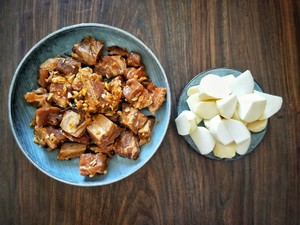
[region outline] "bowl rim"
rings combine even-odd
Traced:
[[[168,102],[165,107],[166,107],[167,116],[165,119],[166,125],[167,126],[163,127],[162,137],[165,137],[170,123],[172,105],[171,98],[171,91],[167,77],[164,69],[160,62],[156,56],[152,51],[145,43],[135,36],[127,31],[117,27],[105,24],[97,23],[81,23],[63,27],[52,32],[48,34],[41,39],[30,48],[18,64],[14,72],[10,85],[8,95],[8,113],[10,128],[13,134],[15,140],[19,148],[28,160],[39,170],[44,174],[54,179],[63,183],[75,186],[89,187],[98,186],[102,186],[118,182],[129,176],[133,174],[143,167],[150,160],[160,147],[164,139],[165,138],[161,138],[157,143],[157,149],[151,152],[148,157],[144,159],[142,163],[131,172],[112,180],[106,181],[102,180],[93,182],[85,183],[84,181],[80,183],[66,180],[59,177],[55,176],[49,172],[40,167],[34,160],[30,158],[26,151],[24,149],[19,139],[15,129],[15,123],[13,122],[12,109],[12,95],[14,91],[17,78],[20,70],[25,61],[30,57],[33,52],[49,39],[61,33],[75,29],[80,28],[85,28],[89,27],[96,28],[102,28],[112,30],[116,32],[121,33],[129,37],[139,44],[154,60],[162,74],[165,81],[165,88],[167,89],[166,102]]]

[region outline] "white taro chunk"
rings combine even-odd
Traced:
[[[257,133],[255,132],[260,132],[266,128],[268,121],[268,119],[264,119],[266,120],[258,120],[247,124],[248,131],[249,129],[252,132]]]
[[[226,84],[226,86],[227,84],[230,88],[233,82],[234,82],[236,77],[232,74],[228,74],[230,75],[223,76],[222,79]]]
[[[245,125],[249,124],[248,123],[240,118],[239,113],[238,115],[238,111],[237,108],[232,116],[232,120],[233,119],[237,120],[241,122]]]
[[[224,123],[219,115],[217,115],[210,120],[209,125],[209,129],[210,131],[216,139],[224,145],[228,145],[230,143],[234,141],[234,140],[228,131],[224,124]]]
[[[191,96],[197,93],[199,93],[199,85],[194,85],[196,86],[191,86],[187,91],[187,96]]]
[[[237,98],[235,94],[231,94],[221,99],[216,101],[216,105],[218,109],[221,116],[227,119],[231,118],[233,115],[236,109],[237,103]]]
[[[192,111],[194,111],[195,106],[199,103],[200,103],[199,93],[196,93],[187,98],[187,101],[186,99],[189,109]]]
[[[217,141],[213,150],[214,155],[218,157],[223,159],[224,158],[229,158],[227,159],[233,158],[236,154],[236,148],[237,146],[235,142],[230,143],[226,145],[222,144],[221,142]]]
[[[217,115],[218,115],[219,111],[218,112],[217,106],[215,101],[202,101],[200,102],[194,106],[193,110],[192,110],[195,114],[204,119],[210,119]]]
[[[255,93],[266,99],[266,106],[264,111],[262,115],[259,119],[260,120],[264,120],[269,118],[279,111],[282,106],[283,101],[282,98],[282,97],[265,93],[260,92],[258,91],[254,91],[254,93]]]
[[[230,85],[231,91],[238,96],[242,96],[243,95],[252,93],[254,91],[254,87],[255,83],[252,75],[250,71],[248,70],[247,70],[241,74],[237,77],[235,79]]]
[[[227,119],[229,120],[223,120],[225,127],[233,139],[236,144],[240,144],[242,142],[246,140],[251,139],[251,133],[243,123],[237,120],[231,119]]]
[[[231,93],[231,91],[229,87],[226,82],[223,81],[222,77],[212,74],[210,74],[206,76],[202,78],[202,79],[199,86],[200,100],[206,100],[219,99],[223,98]]]
[[[266,99],[262,97],[256,93],[253,93],[249,94],[238,97],[238,113],[240,118],[245,121],[249,123],[259,119],[262,116],[265,109],[266,103]]]
[[[215,140],[213,136],[208,129],[204,127],[198,126],[190,135],[193,141],[197,147],[200,153],[203,155],[209,154],[213,149],[215,145]]]
[[[240,143],[236,146],[236,151],[239,155],[243,155],[246,154],[249,148],[251,141],[251,139],[248,139]]]
[[[178,133],[181,135],[187,135],[189,134],[196,128],[197,124],[197,119],[194,113],[188,110],[185,110],[181,112],[175,120],[176,125]]]

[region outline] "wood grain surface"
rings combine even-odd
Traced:
[[[300,224],[300,219],[300,100],[300,82],[299,78],[300,62],[300,1],[296,0],[207,0],[109,0],[105,1],[87,0],[25,0],[0,0],[0,84],[1,88],[0,125],[0,224],[40,224],[54,225],[61,224],[123,224],[160,225],[175,224],[264,224]],[[94,22],[116,26],[137,36],[153,51],[160,61],[167,75],[172,93],[172,113],[169,128],[163,143],[152,159],[137,172],[122,181],[107,186],[88,188],[72,186],[56,181],[45,175],[33,166],[22,153],[15,142],[9,126],[7,104],[10,83],[17,65],[34,44],[48,34],[62,27],[83,22]],[[200,72],[217,67],[227,67],[242,70],[250,69],[255,79],[266,92],[282,96],[284,101],[281,111],[271,118],[268,131],[263,141],[253,153],[242,159],[232,162],[223,162],[210,160],[194,152],[177,133],[174,121],[176,113],[176,105],[181,91],[187,82]]]

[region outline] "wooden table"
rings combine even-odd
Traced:
[[[26,1],[8,0],[0,2],[0,80],[1,90],[0,124],[0,224],[54,224],[150,224],[183,224],[300,224],[300,218],[300,128],[299,74],[300,64],[300,1],[296,0],[272,1],[218,0],[144,0],[102,1],[89,0],[83,1],[53,0]],[[10,83],[17,65],[33,45],[48,34],[62,27],[83,22],[96,22],[115,26],[134,34],[150,47],[160,61],[166,72],[171,89],[172,111],[171,120],[165,139],[152,159],[138,171],[122,181],[109,185],[90,188],[71,186],[49,178],[32,165],[20,151],[12,135],[8,119],[7,100]],[[202,71],[219,67],[235,68],[242,71],[250,69],[255,79],[263,88],[265,92],[282,96],[284,101],[282,108],[270,121],[268,131],[263,141],[253,153],[237,161],[227,162],[209,160],[193,151],[177,133],[174,121],[176,114],[176,105],[182,89],[189,80]]]

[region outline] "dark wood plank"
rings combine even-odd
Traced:
[[[135,0],[113,1],[75,1],[62,0],[21,1],[11,0],[0,2],[0,83],[1,87],[0,128],[0,224],[209,224],[298,224],[300,220],[300,198],[299,194],[300,104],[299,58],[300,46],[300,2],[296,0],[238,1],[171,0],[161,1],[157,0],[143,1]],[[167,75],[172,93],[172,117],[166,137],[158,151],[150,161],[136,173],[121,181],[107,186],[88,188],[71,186],[56,181],[46,176],[35,168],[19,150],[11,132],[8,120],[7,101],[9,86],[15,69],[22,58],[34,44],[49,33],[65,26],[84,22],[94,22],[117,26],[135,35],[149,46],[161,62]],[[250,69],[256,80],[266,92],[282,96],[284,101],[281,111],[271,118],[267,134],[257,150],[247,157],[234,162],[221,162],[209,160],[195,153],[177,133],[174,121],[176,114],[176,105],[182,89],[191,78],[202,71],[217,67],[228,67],[243,70]]]

